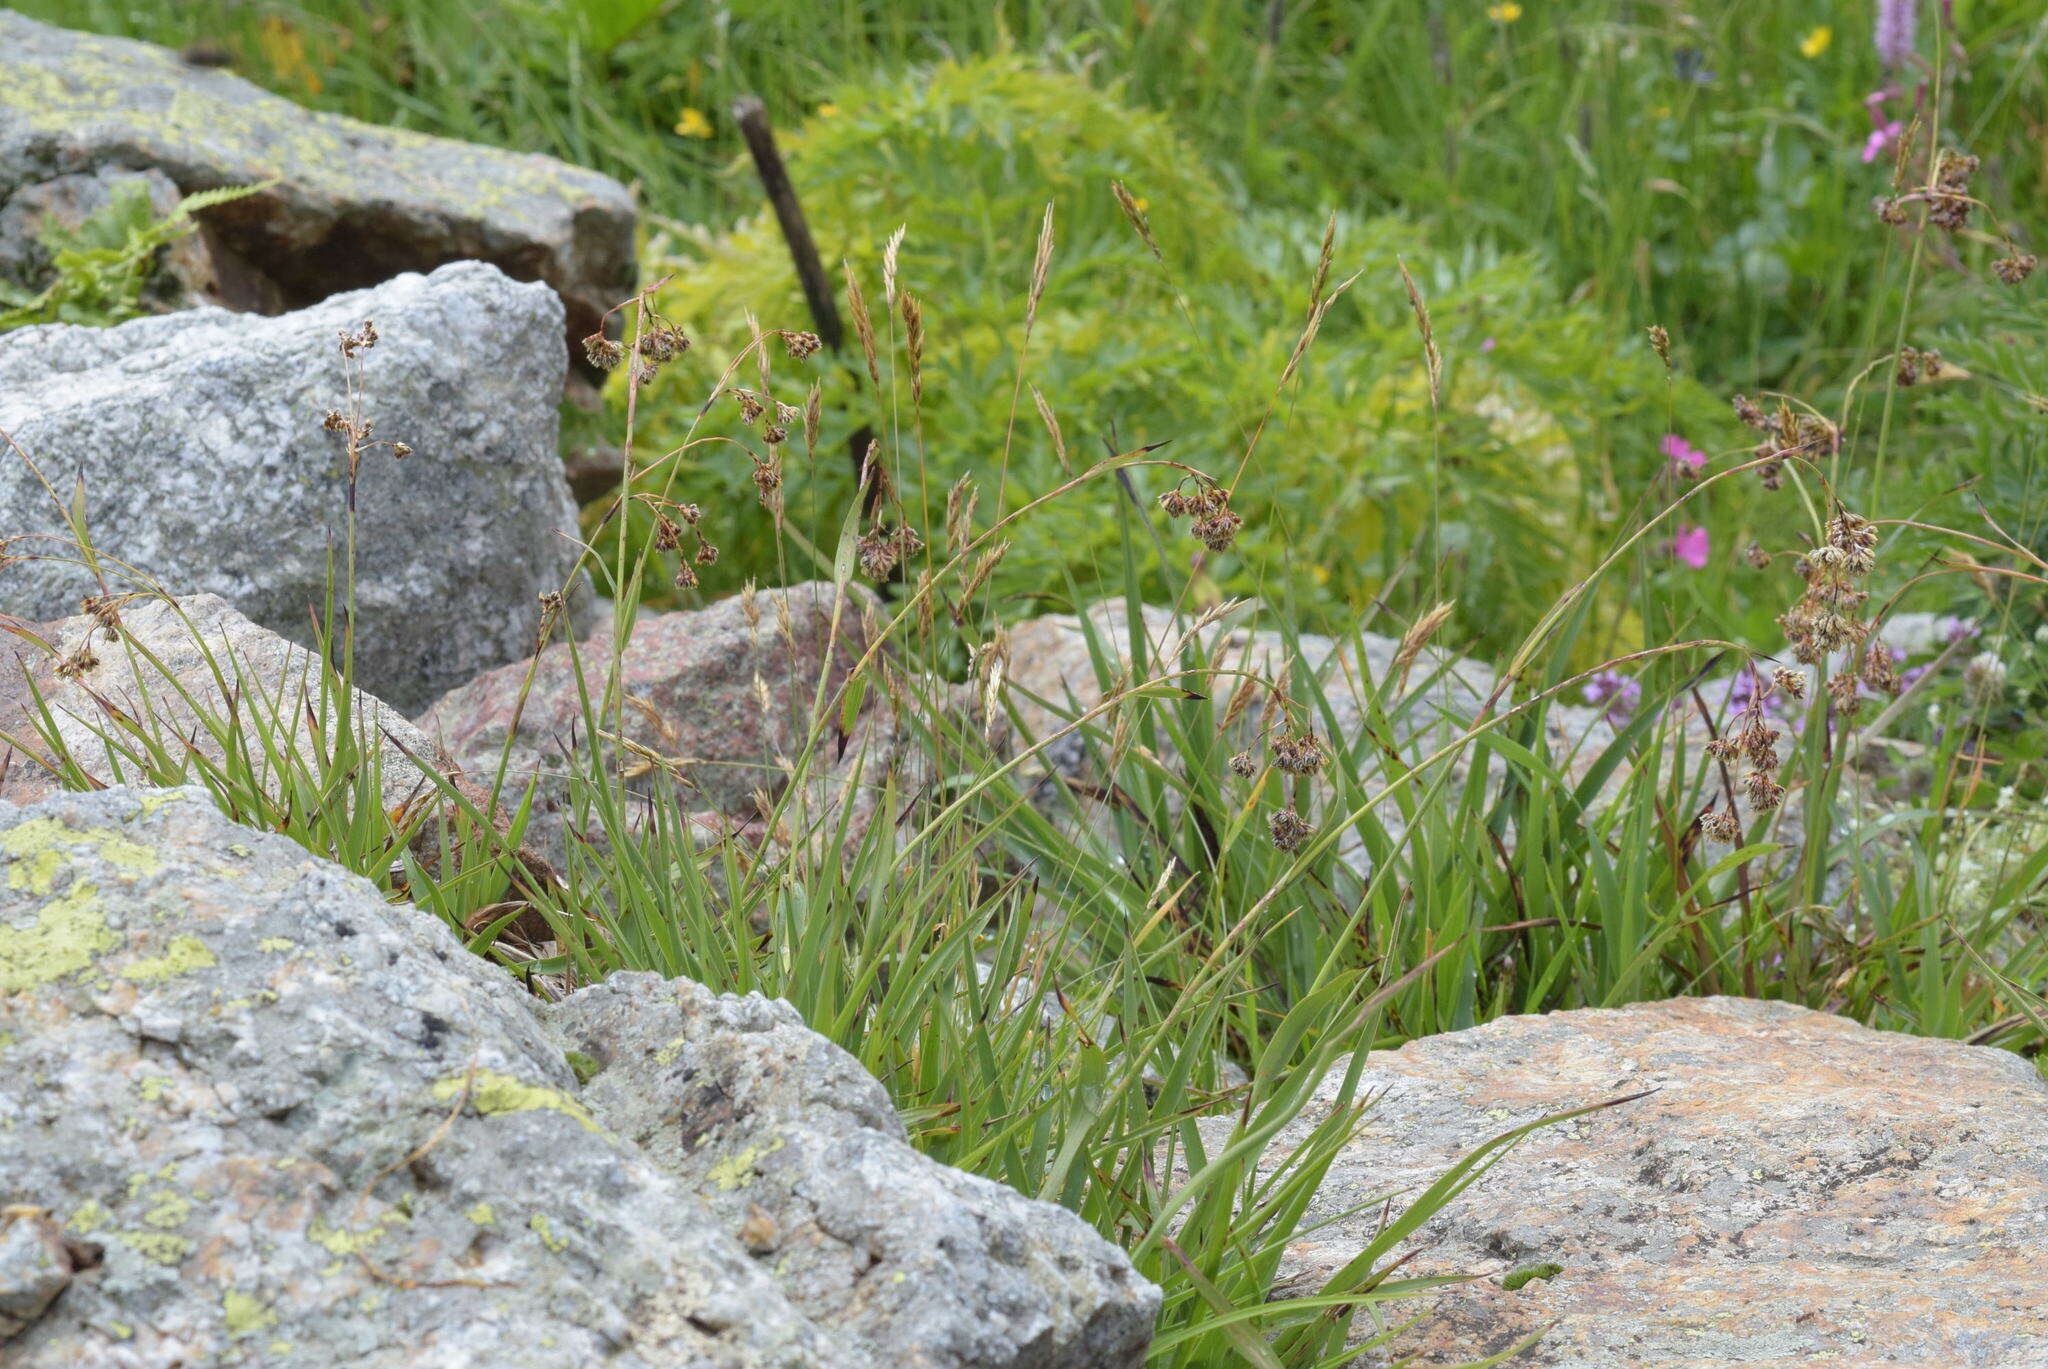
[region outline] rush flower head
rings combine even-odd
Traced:
[[[1324,751],[1321,743],[1313,732],[1305,730],[1297,732],[1289,730],[1273,743],[1274,764],[1284,773],[1294,775],[1309,775],[1321,768],[1325,759]]]
[[[1994,273],[2001,283],[2012,286],[2022,283],[2031,275],[2037,264],[2037,258],[2032,254],[2022,253],[2015,250],[2009,255],[1994,261],[1992,267]]]
[[[1269,831],[1271,839],[1276,848],[1283,852],[1290,853],[1300,848],[1315,829],[1291,807],[1285,807],[1273,813],[1269,821]]]

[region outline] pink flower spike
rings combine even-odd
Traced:
[[[1672,555],[1684,564],[1695,570],[1704,569],[1709,562],[1710,546],[1708,530],[1703,526],[1680,527],[1670,544]]]
[[[1699,471],[1706,465],[1707,455],[1677,434],[1666,434],[1659,445],[1673,472],[1684,475],[1690,475]]]
[[[1479,351],[1483,353],[1492,351],[1496,345],[1496,339],[1491,336],[1487,336],[1480,345]]]

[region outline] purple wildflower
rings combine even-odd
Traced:
[[[1660,450],[1666,458],[1673,473],[1690,478],[1706,465],[1707,455],[1674,432],[1665,435],[1660,444]]]
[[[1943,618],[1938,625],[1945,643],[1952,644],[1973,638],[1979,635],[1981,630],[1978,624],[1957,616],[1950,615]]]
[[[1708,563],[1710,552],[1710,542],[1708,530],[1703,526],[1679,527],[1669,545],[1672,555],[1681,562],[1695,570],[1704,569]]]
[[[1899,121],[1893,120],[1875,129],[1868,135],[1862,153],[1861,159],[1863,163],[1868,164],[1873,162],[1903,134],[1903,126]]]
[[[1605,718],[1610,725],[1619,726],[1631,716],[1640,702],[1642,690],[1638,681],[1616,670],[1608,669],[1599,672],[1590,678],[1582,688],[1582,699],[1590,706],[1602,707]]]

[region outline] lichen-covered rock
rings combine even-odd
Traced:
[[[13,1337],[40,1316],[69,1283],[77,1260],[45,1210],[22,1205],[0,1208],[0,1344]]]
[[[1133,1271],[1122,1254],[1062,1209],[923,1158],[913,1150],[885,1090],[851,1056],[808,1030],[786,1003],[716,994],[697,984],[629,973],[579,992],[547,1013],[569,1044],[601,1066],[580,1096],[593,1115],[702,1197],[727,1230],[761,1259],[795,1306],[879,1364],[954,1369],[1109,1369],[1142,1363],[1160,1293]]]
[[[230,825],[200,792],[112,790],[0,811],[0,1133],[6,1140],[0,1203],[44,1207],[100,1257],[6,1346],[9,1366],[157,1366],[234,1361],[295,1366],[827,1365],[848,1363],[782,1297],[771,1278],[633,1147],[606,1132],[574,1097],[576,1077],[512,980],[472,956],[426,914],[385,905],[368,885],[283,840]]]
[[[204,213],[203,244],[218,268],[202,293],[237,308],[297,308],[398,275],[467,259],[487,260],[518,279],[547,282],[567,305],[566,337],[558,314],[554,337],[567,341],[593,330],[601,314],[633,291],[634,209],[628,192],[611,178],[544,157],[492,149],[306,110],[224,71],[189,65],[173,53],[147,44],[60,29],[0,10],[0,208],[45,182],[108,168],[158,171],[183,192],[277,181],[260,193]]]
[[[744,824],[755,821],[782,790],[810,729],[818,682],[824,677],[828,706],[868,642],[866,619],[875,602],[867,590],[814,582],[778,590],[748,591],[694,611],[640,614],[621,654],[618,686],[624,697],[622,736],[686,784],[692,809]],[[608,620],[575,644],[555,642],[533,663],[519,660],[453,689],[417,719],[419,727],[478,784],[496,776],[505,742],[517,721],[507,768],[507,791],[515,794],[538,778],[529,840],[553,856],[561,853],[569,799],[567,760],[587,747],[583,691],[600,694],[611,671],[615,639]],[[836,713],[828,714],[828,754],[814,758],[816,816],[852,788],[855,803],[873,794],[894,750],[889,732],[873,723],[871,707],[846,738],[839,735]],[[657,767],[650,762],[633,782],[637,791],[651,788]]]
[[[918,1360],[877,1358],[794,1279],[786,1290],[759,1227],[733,1234],[729,1211],[694,1191],[776,1193],[794,1238],[832,1245],[797,1226],[798,1212],[841,1213],[883,1178],[930,1202],[953,1193],[959,1211],[927,1208],[924,1220],[951,1237],[947,1264],[898,1258],[875,1301],[911,1299],[1017,1333],[1045,1328],[1009,1360],[924,1362],[1081,1366],[1089,1328],[1113,1326],[1150,1292],[1070,1215],[951,1178],[904,1149],[888,1153],[889,1171],[785,1170],[796,1156],[880,1163],[890,1123],[878,1092],[861,1093],[851,1063],[769,1006],[629,983],[550,1013],[576,1030],[565,1037],[505,973],[470,955],[442,925],[284,840],[229,824],[199,790],[108,790],[0,812],[0,1210],[54,1226],[0,1232],[0,1285],[9,1369],[162,1369],[202,1363],[378,1369],[612,1365],[627,1369],[879,1369]],[[644,1032],[667,1030],[685,1002],[699,1009],[677,1052],[736,1090],[730,1099],[633,1055]],[[592,1046],[650,1095],[627,1106],[578,1084]],[[625,1135],[650,1118],[706,1141],[702,1185],[678,1162],[674,1137]],[[771,1077],[784,1064],[835,1090],[815,1118]],[[991,1274],[1049,1253],[1076,1252],[1067,1280]],[[769,1052],[720,1039],[767,1020]],[[619,1005],[646,999],[649,1013],[625,1022]],[[857,1120],[875,1139],[848,1138]],[[843,1098],[868,1114],[842,1117]]]
[[[221,762],[225,749],[216,730],[234,721],[243,736],[241,749],[267,790],[277,794],[282,777],[259,738],[266,734],[311,760],[307,717],[321,718],[328,756],[335,755],[340,722],[323,696],[322,665],[316,654],[254,625],[216,595],[194,595],[173,600],[139,595],[113,609],[114,626],[85,614],[0,637],[0,733],[20,740],[20,751],[0,736],[0,799],[24,805],[60,792],[55,766],[68,759],[101,784],[113,784],[134,773],[133,756],[180,741],[205,762]],[[432,800],[437,790],[419,766],[433,761],[432,744],[397,712],[367,693],[355,691],[349,730],[360,751],[378,756],[381,797],[387,813]],[[43,731],[52,726],[62,746],[51,746]],[[137,727],[154,740],[146,742],[134,736]]]
[[[560,591],[576,550],[561,534],[575,523],[555,441],[563,355],[553,343],[561,306],[544,286],[516,284],[488,265],[463,262],[272,319],[203,308],[102,329],[54,325],[0,336],[0,421],[67,504],[81,482],[91,535],[115,590],[124,590],[123,564],[176,593],[217,592],[255,622],[303,643],[312,640],[312,616],[344,607],[347,467],[341,436],[322,427],[326,409],[351,409],[336,333],[374,319],[382,339],[362,356],[363,411],[380,438],[412,447],[402,461],[380,446],[362,460],[357,498],[357,680],[398,707],[415,709],[452,685],[531,650],[540,591]],[[40,621],[72,614],[99,585],[65,548],[65,515],[24,460],[0,452],[0,528],[17,538],[0,561],[0,611]]]
[[[1651,1089],[1651,1095],[1533,1134],[1412,1240],[1404,1276],[1462,1272],[1496,1277],[1446,1290],[1419,1323],[1361,1364],[1464,1362],[1552,1326],[1522,1363],[1605,1369],[1652,1365],[1918,1365],[2015,1367],[2048,1361],[2048,1088],[2033,1065],[2005,1051],[1870,1030],[1848,1020],[1781,1003],[1711,998],[1508,1018],[1371,1057],[1357,1096],[1379,1095],[1311,1203],[1308,1233],[1288,1246],[1280,1276],[1312,1289],[1372,1239],[1385,1197],[1414,1194],[1487,1138],[1550,1113]],[[1276,1161],[1324,1116],[1342,1067],[1320,1098],[1267,1152]],[[1562,1268],[1510,1292],[1503,1276],[1548,1262]]]

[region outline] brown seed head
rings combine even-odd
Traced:
[[[1993,272],[2001,283],[2010,286],[2015,286],[2025,281],[2033,272],[2037,264],[2037,258],[2032,254],[2022,253],[2015,250],[2005,257],[1995,260],[1992,265]]]
[[[1291,807],[1285,807],[1274,812],[1269,819],[1269,833],[1274,846],[1282,852],[1291,853],[1299,849],[1314,832],[1314,828]]]
[[[1273,742],[1274,765],[1284,773],[1299,776],[1311,775],[1322,767],[1326,758],[1323,746],[1312,731],[1290,731]]]
[[[1710,840],[1718,843],[1732,845],[1738,843],[1743,835],[1739,819],[1732,813],[1716,809],[1707,811],[1700,816],[1699,823],[1702,833]]]
[[[1670,353],[1670,339],[1667,331],[1660,325],[1651,325],[1647,330],[1650,343],[1660,360],[1668,370],[1671,366]]]

